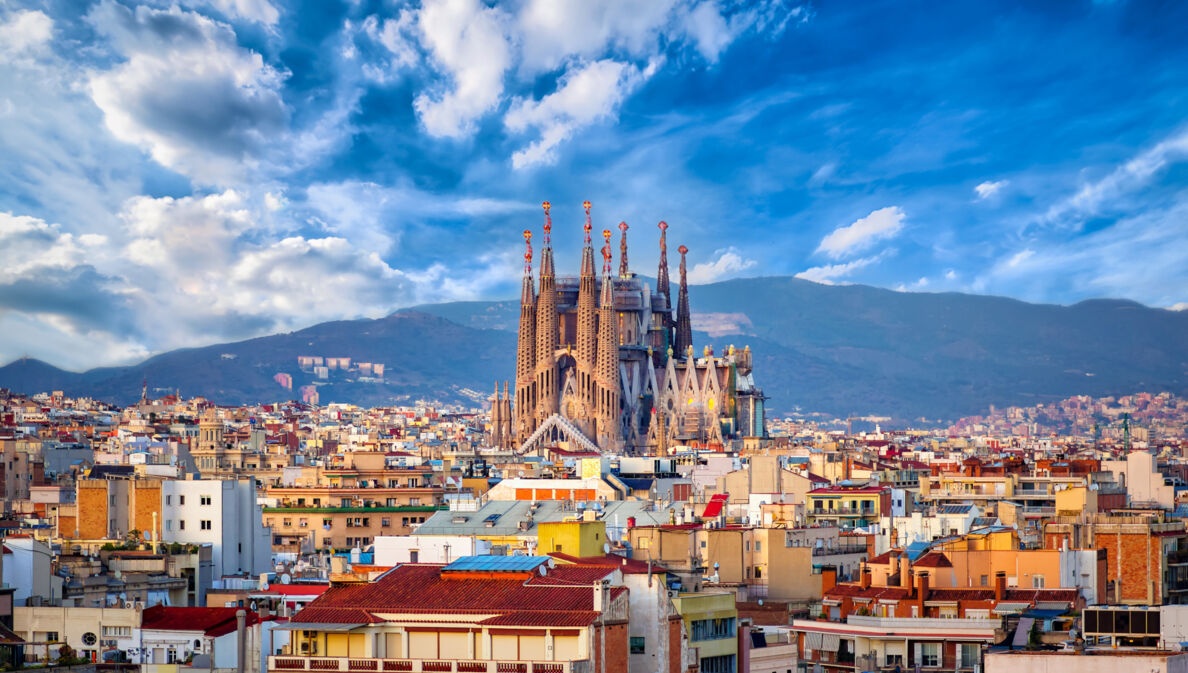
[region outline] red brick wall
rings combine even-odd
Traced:
[[[1159,604],[1162,587],[1160,570],[1161,562],[1159,538],[1154,536],[1131,534],[1103,534],[1096,537],[1097,547],[1107,549],[1107,580],[1117,583],[1116,599],[1125,602],[1135,602]],[[1153,592],[1148,592],[1148,581],[1154,581]]]
[[[681,663],[683,648],[682,636],[683,632],[683,622],[679,617],[675,616],[669,619],[668,628],[668,657],[669,665],[667,673],[684,673],[681,667]]]

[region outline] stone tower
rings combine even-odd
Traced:
[[[586,200],[583,204],[585,212],[584,237],[577,304],[576,347],[576,364],[578,411],[571,419],[588,436],[594,436],[593,420],[597,396],[595,377],[597,342],[597,282],[591,238],[590,202]]]
[[[628,263],[627,244],[627,231],[629,227],[625,221],[619,223],[618,227],[621,231],[620,254],[619,277],[625,278],[630,275]]]
[[[536,364],[535,330],[536,326],[536,303],[534,282],[532,276],[532,262],[531,231],[525,229],[524,234],[526,248],[524,273],[522,283],[521,309],[518,330],[518,337],[515,390],[515,436],[517,445],[522,444],[534,431],[533,415],[536,407],[535,383],[534,376]]]
[[[537,399],[535,417],[538,425],[560,410],[558,371],[556,356],[559,339],[556,280],[551,242],[551,227],[550,204],[546,201],[543,205],[546,217],[541,255],[540,284],[536,310],[536,348],[535,381]]]
[[[686,246],[682,245],[677,249],[681,257],[679,271],[679,292],[676,323],[676,331],[674,339],[674,350],[678,358],[683,358],[692,346],[691,324],[687,282],[686,263],[686,255],[688,251]]]
[[[603,248],[604,263],[598,329],[598,346],[596,374],[598,386],[598,399],[596,419],[597,444],[605,449],[618,448],[620,438],[619,361],[619,337],[618,322],[614,305],[614,279],[611,274],[611,263],[610,230],[604,230],[605,244]]]

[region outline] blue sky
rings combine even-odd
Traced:
[[[797,275],[817,282],[870,284],[905,291],[989,293],[1060,304],[1108,295],[1181,310],[1188,302],[1188,4],[1175,2],[961,3],[654,0],[647,2],[572,0],[369,2],[210,0],[150,4],[18,0],[0,4],[0,362],[27,355],[70,368],[129,362],[159,351],[298,328],[324,320],[379,315],[419,302],[515,297],[523,228],[541,225],[540,201],[552,201],[559,265],[576,268],[583,199],[593,201],[596,228],[629,222],[633,268],[654,274],[657,220],[667,220],[671,245],[687,244],[694,283],[754,275]]]

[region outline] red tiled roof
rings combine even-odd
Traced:
[[[635,559],[631,559],[615,554],[607,554],[603,556],[585,557],[578,557],[558,552],[548,554],[562,563],[580,565],[591,565],[613,567],[624,574],[646,574],[650,567],[647,562]],[[654,562],[651,566],[652,572],[665,572],[665,568]]]
[[[373,614],[390,612],[431,614],[486,613],[522,624],[529,620],[528,613],[534,613],[541,625],[587,625],[594,620],[592,583],[603,578],[612,571],[608,568],[593,566],[561,566],[551,569],[546,576],[525,580],[521,576],[497,577],[487,574],[451,573],[443,577],[441,564],[401,564],[374,581],[366,583],[334,585],[295,615],[292,621],[315,623],[370,623],[382,621]],[[612,598],[623,594],[627,590],[619,586],[610,590]]]
[[[148,630],[179,631],[201,631],[214,637],[237,629],[236,613],[239,608],[217,607],[172,607],[159,605],[143,610],[141,628]],[[250,626],[260,621],[258,613],[247,611],[245,625]]]
[[[249,595],[273,595],[296,596],[321,595],[331,586],[327,583],[301,583],[299,584],[269,584],[268,589],[252,591]]]
[[[948,568],[953,567],[951,561],[942,552],[936,551],[932,551],[919,558],[913,565],[914,567],[935,568]]]

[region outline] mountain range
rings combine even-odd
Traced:
[[[770,414],[799,410],[840,416],[881,415],[902,421],[939,420],[983,412],[989,405],[1031,405],[1079,394],[1102,396],[1146,391],[1188,394],[1188,312],[1151,308],[1126,300],[1090,300],[1069,306],[1034,304],[1007,298],[953,293],[900,292],[859,285],[831,286],[789,277],[758,277],[691,287],[696,348],[750,345],[754,355],[757,382],[769,397]],[[282,401],[296,397],[296,388],[313,382],[314,374],[298,370],[298,356],[344,357],[386,365],[382,383],[347,372],[333,372],[319,390],[321,401],[377,405],[419,399],[472,402],[492,389],[494,382],[513,379],[518,301],[472,302],[419,305],[382,318],[327,322],[290,333],[162,353],[135,365],[68,372],[26,357],[0,368],[0,386],[26,394],[54,390],[126,404],[139,398],[142,379],[154,390],[175,390],[229,404]],[[285,390],[274,378],[279,372],[292,375],[294,390]]]

